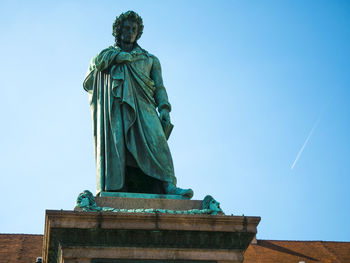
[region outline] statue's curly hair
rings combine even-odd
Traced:
[[[129,20],[136,22],[138,25],[138,33],[136,39],[136,41],[140,38],[143,32],[143,29],[144,27],[142,18],[135,12],[133,11],[128,11],[124,13],[123,13],[117,17],[116,18],[113,24],[113,35],[115,38],[115,44],[116,46],[120,46],[120,40],[121,32],[124,21]]]

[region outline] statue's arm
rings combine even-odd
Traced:
[[[83,83],[83,86],[85,90],[91,93],[93,89],[94,76],[95,76],[94,72],[98,71],[102,71],[107,72],[111,67],[113,65],[117,63],[116,61],[118,56],[120,52],[120,49],[112,47],[103,50],[91,60],[86,76]]]
[[[160,113],[163,109],[168,111],[169,113],[171,110],[171,106],[168,100],[168,98],[167,93],[163,84],[162,76],[161,67],[159,60],[154,55],[153,57],[153,61],[151,73],[151,77],[155,84],[155,89],[156,87],[154,98],[159,111]]]
[[[120,51],[119,49],[112,47],[108,47],[110,48],[105,49],[98,54],[93,60],[95,67],[98,71],[105,71],[109,68],[114,64],[116,64],[116,59]]]

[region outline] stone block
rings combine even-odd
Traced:
[[[155,214],[137,213],[89,212],[47,210],[46,215],[43,254],[44,263],[51,263],[55,262],[64,263],[135,263],[140,262],[145,263],[214,263],[243,262],[243,255],[256,233],[260,217],[213,215],[181,215],[153,213]]]
[[[158,209],[182,210],[201,209],[202,207],[202,200],[187,200],[175,199],[153,198],[134,198],[116,197],[96,196],[95,199],[97,206],[104,207],[109,207],[121,209],[151,209],[149,208]]]

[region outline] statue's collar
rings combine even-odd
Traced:
[[[137,44],[136,44],[132,51],[129,53],[144,53],[144,50]],[[119,46],[115,46],[113,47],[119,51],[123,51]]]

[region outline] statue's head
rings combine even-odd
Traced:
[[[115,18],[113,25],[113,35],[115,38],[115,43],[118,47],[122,41],[128,43],[135,43],[141,36],[143,32],[143,28],[144,28],[142,19],[136,12],[132,11],[128,11]]]
[[[207,195],[204,199],[202,205],[202,209],[209,209],[213,211],[213,214],[223,214],[223,212],[221,208],[220,207],[220,203],[215,200],[211,195]]]
[[[76,206],[83,208],[83,207],[87,207],[94,206],[96,204],[95,199],[93,195],[89,190],[86,190],[79,194],[79,195],[76,202]]]

